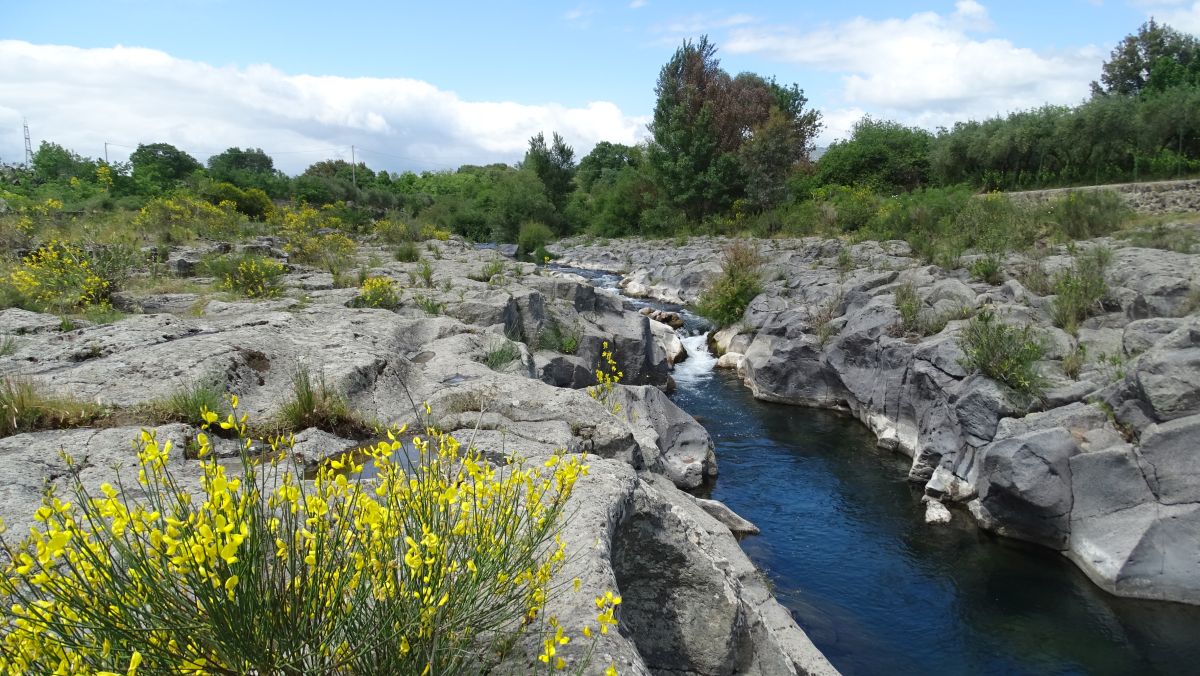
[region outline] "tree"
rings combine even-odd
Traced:
[[[574,186],[573,181],[576,169],[574,162],[574,151],[556,131],[552,135],[552,142],[548,147],[543,133],[539,132],[529,140],[529,147],[521,167],[530,169],[543,183],[547,197],[559,213],[563,212],[568,197]]]
[[[825,184],[868,187],[876,191],[890,194],[913,190],[929,183],[930,167],[929,157],[932,134],[922,129],[905,126],[896,122],[879,120],[866,117],[855,124],[850,139],[833,143],[817,163],[816,184]]]
[[[140,144],[130,156],[135,184],[139,186],[139,191],[153,193],[160,192],[187,178],[202,168],[201,164],[192,156],[170,144],[164,143]]]
[[[1159,69],[1158,85],[1170,84],[1163,81],[1169,70],[1177,77],[1182,73],[1196,73],[1200,66],[1200,42],[1197,38],[1150,19],[1140,27],[1136,34],[1128,35],[1112,51],[1109,60],[1102,67],[1100,82],[1092,82],[1093,95],[1115,94],[1128,95],[1139,95],[1150,85],[1153,71]]]
[[[787,87],[749,72],[732,78],[720,68],[715,48],[704,35],[698,42],[685,41],[660,72],[656,88],[657,101],[650,129],[654,137],[647,157],[663,194],[693,221],[712,213],[728,210],[734,200],[752,190],[755,194],[749,201],[762,208],[775,203],[786,194],[786,177],[806,160],[821,122],[818,112],[804,109],[807,101],[797,84]]]
[[[599,181],[611,182],[618,171],[627,166],[637,166],[641,160],[641,151],[637,147],[602,141],[595,145],[590,153],[580,160],[576,172],[575,179],[579,188],[585,192],[591,192],[595,184]]]
[[[85,181],[94,181],[97,163],[81,156],[55,143],[42,141],[32,159],[32,167],[35,179],[40,182],[67,180],[73,177]]]

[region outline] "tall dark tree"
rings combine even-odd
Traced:
[[[568,196],[573,189],[576,169],[574,161],[574,151],[557,132],[553,132],[551,144],[547,145],[544,134],[540,132],[529,139],[529,147],[521,167],[531,170],[543,183],[548,199],[560,213],[564,210]]]
[[[1139,95],[1151,85],[1153,72],[1158,71],[1159,87],[1168,84],[1164,79],[1185,79],[1188,73],[1196,73],[1200,68],[1200,42],[1196,37],[1179,31],[1151,19],[1140,27],[1136,34],[1128,35],[1112,50],[1109,60],[1103,65],[1100,82],[1092,82],[1093,94],[1107,94]]]
[[[650,129],[654,136],[648,158],[662,192],[692,220],[728,209],[734,199],[753,191],[751,202],[762,208],[781,199],[788,173],[806,159],[820,125],[818,112],[804,109],[807,102],[798,86],[785,87],[749,72],[732,78],[720,68],[715,46],[705,36],[694,42],[686,40],[662,69],[656,86],[657,101]]]

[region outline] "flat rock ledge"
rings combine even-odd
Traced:
[[[266,301],[233,300],[227,297],[123,294],[119,301],[131,314],[110,324],[65,327],[58,317],[12,309],[0,311],[0,335],[8,338],[11,352],[0,357],[0,377],[24,379],[42,392],[93,401],[131,417],[128,425],[97,429],[46,430],[0,438],[0,515],[12,533],[28,532],[36,506],[47,488],[64,488],[67,472],[59,450],[69,451],[81,465],[80,477],[90,489],[136,472],[137,414],[193,383],[239,394],[242,410],[259,422],[275,416],[292,395],[292,378],[301,368],[341,395],[356,414],[378,424],[436,425],[498,460],[516,451],[534,463],[561,449],[586,456],[591,468],[572,496],[573,516],[563,534],[570,558],[555,583],[565,591],[547,610],[575,633],[595,619],[594,597],[610,590],[623,595],[617,630],[601,636],[596,654],[582,673],[600,674],[611,662],[624,674],[836,674],[783,607],[738,545],[733,532],[754,528],[725,508],[720,522],[682,489],[696,488],[717,474],[712,442],[704,428],[665,396],[673,360],[683,355],[672,327],[625,307],[620,298],[595,289],[578,276],[555,273],[526,264],[506,263],[504,274],[482,283],[475,277],[497,256],[454,240],[424,245],[436,249],[437,272],[432,284],[413,286],[418,265],[387,261],[389,252],[363,247],[358,258],[371,274],[396,279],[405,298],[396,310],[354,308],[355,289],[335,289],[329,273],[291,265],[283,297]],[[297,432],[296,456],[310,468],[365,442],[310,428]],[[587,394],[606,341],[626,375],[607,406]],[[159,439],[184,449],[200,430],[190,424],[152,425]],[[530,673],[540,646],[532,639],[499,671]],[[197,463],[173,454],[171,467],[185,486],[200,487]],[[575,640],[560,651],[574,668],[582,666],[585,640]],[[216,456],[236,470],[236,449],[219,445]],[[418,295],[439,305],[432,315],[410,299]],[[185,246],[171,255],[181,262],[199,256]],[[187,277],[193,269],[180,263],[175,274]],[[569,592],[576,577],[582,582],[579,593]],[[495,357],[510,342],[505,360]]]

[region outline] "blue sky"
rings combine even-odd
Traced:
[[[749,70],[799,84],[827,120],[822,143],[839,137],[864,113],[927,127],[1048,103],[1081,101],[1112,46],[1152,14],[1182,29],[1200,32],[1200,0],[1092,0],[896,2],[667,2],[663,0],[517,3],[412,2],[233,2],[226,0],[114,0],[104,1],[11,2],[0,25],[0,160],[21,160],[20,119],[28,117],[35,139],[52,139],[96,157],[104,143],[173,142],[203,157],[230,145],[263,145],[285,169],[300,170],[323,149],[358,145],[371,165],[395,169],[452,167],[461,162],[517,161],[530,133],[560,129],[582,153],[599,140],[634,142],[644,136],[658,70],[682,39],[707,33],[719,47],[723,67],[732,72]]]

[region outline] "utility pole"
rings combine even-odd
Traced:
[[[105,164],[107,165],[109,164],[108,151],[108,146],[109,144],[106,140],[104,143],[104,152]]]
[[[352,154],[352,184],[357,191],[356,174],[356,170],[355,149],[354,145],[351,146]]]
[[[23,118],[23,124],[25,147],[25,164],[27,168],[32,166],[32,160],[33,154],[31,142],[31,138],[27,119]]]

